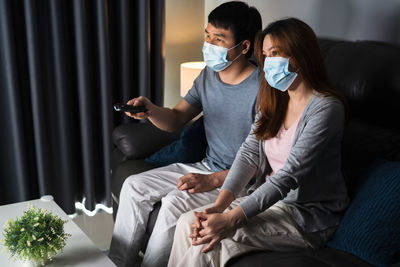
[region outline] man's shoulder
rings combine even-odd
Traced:
[[[210,79],[215,77],[215,72],[211,69],[209,67],[205,66],[205,67],[201,72],[199,76],[200,78],[205,79]]]
[[[252,69],[251,73],[248,76],[244,81],[245,82],[249,83],[253,83],[257,84],[257,88],[259,86],[260,78],[260,68],[258,66],[254,66]]]
[[[255,68],[251,75],[254,75],[254,79],[257,80],[258,84],[260,81],[260,68],[257,66],[255,66]]]
[[[260,85],[260,70],[257,66],[253,71],[242,84],[247,90],[245,91],[251,91],[254,93],[258,93]]]

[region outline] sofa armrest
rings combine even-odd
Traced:
[[[164,146],[179,138],[179,132],[171,133],[163,131],[154,126],[151,122],[147,121],[143,123],[122,124],[115,128],[112,135],[113,141],[117,148],[121,151],[124,156],[124,160],[129,159],[133,159],[146,157],[157,151]]]

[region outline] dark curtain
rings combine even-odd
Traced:
[[[160,106],[163,102],[164,58],[163,44],[164,24],[164,0],[13,0],[0,0],[0,147],[1,151],[0,180],[0,205],[38,198],[43,195],[51,194],[66,213],[74,213],[74,202],[84,199],[86,208],[93,211],[97,202],[110,206],[110,179],[111,131],[119,123],[133,122],[121,113],[113,111],[113,103],[126,101],[140,95],[146,96]]]

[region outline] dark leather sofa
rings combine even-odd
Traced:
[[[351,113],[351,119],[345,131],[342,148],[343,158],[343,170],[350,198],[353,196],[355,188],[362,178],[365,170],[378,157],[400,162],[400,46],[380,42],[366,41],[359,41],[355,42],[320,39],[320,45],[330,77],[336,88],[343,92],[349,102]],[[115,147],[113,154],[112,175],[112,191],[114,203],[114,214],[117,210],[119,192],[125,178],[131,174],[138,173],[154,167],[144,162],[143,158],[153,153],[166,144],[179,137],[178,133],[164,133],[148,123],[137,123],[118,126],[114,131],[113,136]],[[298,267],[307,266],[357,266],[362,267],[371,265],[351,254],[327,247],[316,250],[311,250],[295,252],[270,252],[264,251],[249,253],[231,260],[228,266],[274,266],[294,266]],[[159,204],[156,204],[149,221],[147,234],[150,234],[156,218]],[[395,261],[398,262],[390,266],[400,266],[400,253]]]

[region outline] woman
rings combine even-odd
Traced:
[[[201,212],[188,213],[180,217],[177,225],[169,266],[223,266],[230,258],[254,250],[289,251],[303,249],[316,249],[324,245],[334,232],[348,203],[347,193],[341,172],[341,143],[346,114],[345,101],[330,85],[316,35],[308,25],[294,17],[271,23],[260,35],[256,44],[256,54],[264,70],[257,101],[258,113],[250,133],[238,153],[215,203]],[[254,176],[255,182],[248,191],[251,195],[235,199]]]

